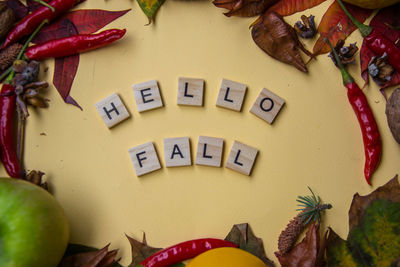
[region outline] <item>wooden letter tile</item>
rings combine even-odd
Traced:
[[[96,109],[97,109],[108,128],[110,128],[117,124],[126,119],[130,116],[119,96],[115,93],[111,95],[95,104]]]
[[[158,86],[157,81],[153,80],[145,82],[144,83],[136,84],[132,86],[137,106],[138,111],[141,112],[158,108],[163,106],[163,104]]]
[[[247,85],[225,79],[223,79],[221,85],[216,104],[218,106],[237,111],[241,111],[241,109],[244,98],[246,91]]]
[[[199,136],[197,151],[196,160],[196,164],[199,165],[205,165],[210,166],[219,167],[221,166],[221,162],[223,149],[224,140],[222,138],[218,138],[203,136]]]
[[[185,166],[191,166],[191,157],[190,144],[189,137],[182,137],[180,138],[164,138],[164,151],[166,167]]]
[[[226,163],[226,167],[233,170],[246,175],[250,175],[252,169],[257,155],[258,151],[257,149],[239,142],[235,141],[233,145]]]
[[[177,104],[180,105],[203,106],[203,99],[204,81],[203,79],[187,78],[180,77],[178,81],[178,87]]]
[[[272,124],[275,118],[280,110],[283,106],[285,102],[286,101],[265,88],[260,92],[260,93],[255,102],[250,110],[251,113],[264,120],[270,124]]]
[[[129,153],[135,170],[136,175],[139,176],[146,174],[159,169],[161,168],[156,151],[152,142],[149,142],[129,149]]]

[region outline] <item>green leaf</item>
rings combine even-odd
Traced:
[[[357,266],[357,264],[347,246],[346,241],[342,239],[331,229],[330,229],[328,238],[327,243],[328,245],[326,253],[327,253],[328,265],[329,266],[344,266],[353,267]]]
[[[147,25],[151,24],[154,19],[155,14],[164,2],[166,0],[137,0],[140,7],[145,14],[148,18],[149,21]]]

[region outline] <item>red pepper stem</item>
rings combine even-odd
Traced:
[[[13,69],[11,65],[8,69],[3,72],[0,76],[0,82],[4,79],[10,74]]]
[[[341,61],[336,51],[333,47],[330,41],[326,38],[324,38],[324,41],[330,46],[331,50],[335,57],[335,59],[341,71],[342,76],[344,85],[346,85],[354,82],[354,80],[352,76],[348,73]]]
[[[42,0],[32,0],[52,10],[52,12],[55,12],[56,11],[55,8],[46,2]]]
[[[362,36],[365,37],[369,35],[373,29],[373,28],[362,23],[355,18],[347,9],[341,0],[337,0],[338,3],[346,14],[354,24],[359,30]]]

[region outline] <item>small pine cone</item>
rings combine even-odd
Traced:
[[[288,253],[295,244],[298,239],[299,235],[301,234],[304,229],[306,225],[303,222],[303,218],[299,215],[303,213],[299,213],[296,217],[291,220],[286,227],[281,233],[278,240],[278,245],[279,253],[280,255],[284,255]]]
[[[23,45],[16,43],[8,47],[0,52],[0,71],[2,71],[6,70],[9,66],[11,66],[14,61],[17,57],[23,46]]]

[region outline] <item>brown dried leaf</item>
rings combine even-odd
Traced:
[[[242,249],[256,256],[262,260],[267,266],[274,266],[274,263],[266,256],[262,239],[255,236],[249,224],[247,222],[242,224],[238,224],[234,225],[230,231],[225,239],[226,240],[238,245],[240,249]]]
[[[103,248],[99,250],[91,251],[80,253],[74,254],[63,258],[58,267],[107,267],[111,266],[119,260],[115,259],[117,252],[117,250],[108,251],[109,244]]]
[[[132,252],[132,263],[128,266],[133,267],[134,267],[148,257],[157,252],[161,250],[161,248],[156,248],[149,246],[148,245],[146,239],[145,233],[143,233],[143,241],[141,242],[127,235],[126,236],[128,239],[130,243]]]
[[[277,2],[277,0],[214,0],[213,3],[216,7],[220,8],[224,8],[229,10],[229,12],[223,14],[228,17],[232,16],[245,17],[250,17],[260,15],[264,13],[268,8]]]
[[[387,121],[390,129],[395,140],[400,144],[400,88],[396,88],[393,92],[389,98],[386,105],[386,111]]]

